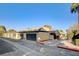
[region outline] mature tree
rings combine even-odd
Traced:
[[[5,26],[0,26],[0,37],[2,37],[4,32],[6,32],[6,30]]]
[[[39,31],[51,31],[52,29],[53,28],[49,25],[44,25],[43,27],[39,28]]]
[[[72,3],[71,8],[71,13],[76,13],[77,11],[78,15],[78,26],[79,24],[79,3]]]
[[[16,33],[16,31],[17,30],[11,29],[9,30],[7,31],[11,33]]]
[[[0,31],[6,32],[6,30],[5,26],[0,26]]]
[[[56,30],[59,35],[64,34],[64,31],[62,30]]]

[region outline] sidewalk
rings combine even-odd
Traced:
[[[60,42],[63,43],[65,47],[66,47],[79,50],[79,46],[77,46],[68,41],[64,41]]]

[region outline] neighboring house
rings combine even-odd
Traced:
[[[44,25],[44,26],[36,28],[35,28],[28,30],[17,32],[13,29],[11,29],[5,32],[2,36],[2,37],[7,38],[13,39],[16,40],[23,39],[32,40],[39,41],[43,41],[51,39],[55,39],[56,37],[55,33],[54,33],[50,30],[52,30],[52,27],[48,25]]]
[[[48,31],[23,31],[19,32],[21,35],[22,40],[23,39],[36,41],[42,41],[49,40],[49,35]]]
[[[65,40],[63,39],[67,39],[66,38],[65,34],[61,34],[60,37],[60,39]]]
[[[21,39],[31,40],[36,41],[42,41],[49,40],[53,40],[58,38],[56,35],[55,31],[21,31],[19,32],[21,36]]]
[[[63,30],[56,30],[56,33],[55,31],[57,38],[57,39],[62,40],[66,39],[66,36]]]
[[[7,32],[3,34],[4,39],[5,38],[8,38],[17,40],[21,39],[20,33],[16,32]]]
[[[44,26],[37,28],[35,28],[28,30],[16,32],[14,29],[11,29],[4,33],[3,36],[4,38],[8,38],[16,40],[24,39],[28,40],[41,41],[45,41],[50,39],[53,40],[51,39],[56,39],[57,36],[56,35],[54,31],[50,31],[52,30],[52,27],[48,25],[44,25]]]
[[[4,33],[3,37],[17,40],[23,39],[36,41],[42,41],[51,40],[58,39],[58,37],[55,32],[56,31],[21,31],[19,32],[8,32]]]

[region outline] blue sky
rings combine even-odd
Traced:
[[[57,3],[56,5],[55,3],[49,4],[30,4],[26,3],[28,4],[0,4],[0,25],[3,25],[7,28],[12,29],[19,30],[23,28],[28,28],[42,26],[46,24],[46,25],[50,25],[54,28],[52,29],[59,29],[66,30],[70,26],[76,23],[77,21],[77,14],[76,13],[72,14],[70,11],[70,6],[72,5],[67,3],[63,4],[65,3],[61,4],[63,3],[59,4]]]

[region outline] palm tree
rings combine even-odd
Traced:
[[[71,13],[76,13],[77,11],[78,15],[78,26],[79,24],[79,3],[72,3],[71,8]]]

